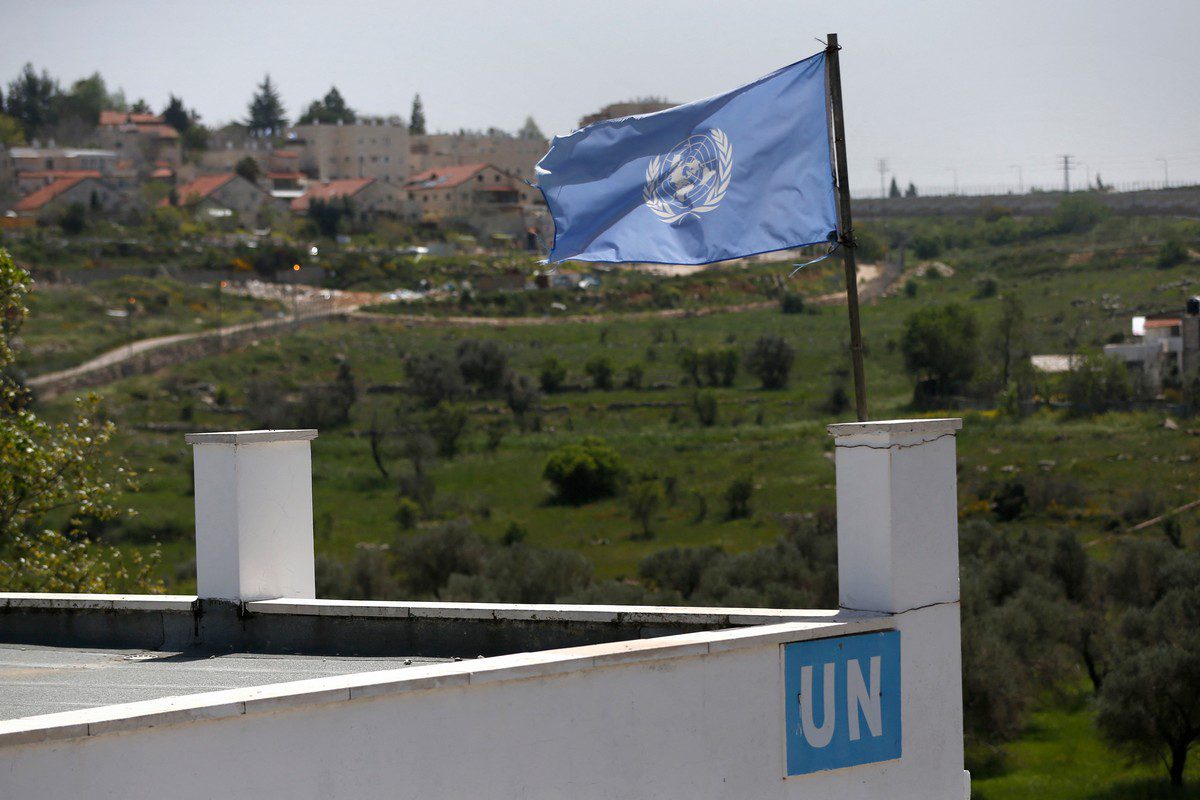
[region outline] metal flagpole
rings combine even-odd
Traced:
[[[867,406],[857,280],[856,257],[856,244],[853,233],[844,128],[840,74],[838,36],[834,33],[830,33],[827,40],[828,91],[833,125],[833,144],[836,162],[836,182],[838,191],[839,241],[843,253],[850,329],[850,350],[855,389],[855,404],[858,421],[868,421]]]

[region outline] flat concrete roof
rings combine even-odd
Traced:
[[[228,689],[245,688],[308,679],[443,663],[454,659],[426,658],[291,655],[232,653],[201,650],[159,651],[79,648],[0,644],[0,721],[17,718]]]

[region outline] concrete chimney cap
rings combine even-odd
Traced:
[[[244,444],[295,441],[310,441],[318,437],[317,429],[282,429],[280,430],[263,430],[193,433],[185,434],[185,440],[186,444]]]
[[[925,419],[890,420],[874,422],[858,422],[831,424],[827,426],[827,431],[836,438],[866,434],[941,434],[952,433],[962,428],[962,418],[933,418]]]

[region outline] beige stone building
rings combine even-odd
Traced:
[[[491,164],[476,163],[458,166],[434,168],[415,174],[405,186],[408,201],[405,216],[412,221],[432,225],[465,227],[485,235],[500,234],[518,237],[525,233],[543,208],[541,194],[517,178]]]
[[[320,124],[298,125],[293,130],[296,136],[289,144],[300,152],[298,169],[320,181],[371,178],[382,183],[400,185],[406,181],[410,173],[409,160],[409,135],[406,126],[384,123],[360,123],[356,124]]]
[[[183,160],[179,133],[160,116],[153,114],[144,114],[107,110],[101,112],[99,124],[96,134],[97,139],[102,148],[115,151],[120,158],[132,160],[139,168],[152,168],[162,164],[177,168]]]

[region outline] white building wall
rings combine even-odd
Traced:
[[[905,753],[899,760],[784,779],[784,694],[779,641],[721,652],[721,633],[687,636],[712,638],[705,654],[623,664],[620,653],[608,657],[610,665],[581,669],[577,662],[563,661],[564,672],[553,674],[556,665],[530,665],[531,679],[488,681],[485,673],[450,679],[447,687],[164,727],[110,732],[65,742],[0,748],[0,770],[6,797],[188,798],[388,798],[392,800],[443,798],[601,799],[620,798],[744,799],[749,798],[853,798],[863,800],[962,800],[967,796],[961,759],[961,728],[937,724],[944,707],[915,705],[908,698],[937,694],[916,688],[937,680],[932,662],[940,655],[919,640],[943,624],[945,610],[928,609],[903,618]],[[517,665],[540,658],[531,654],[486,660]],[[445,668],[419,668],[432,676]]]

